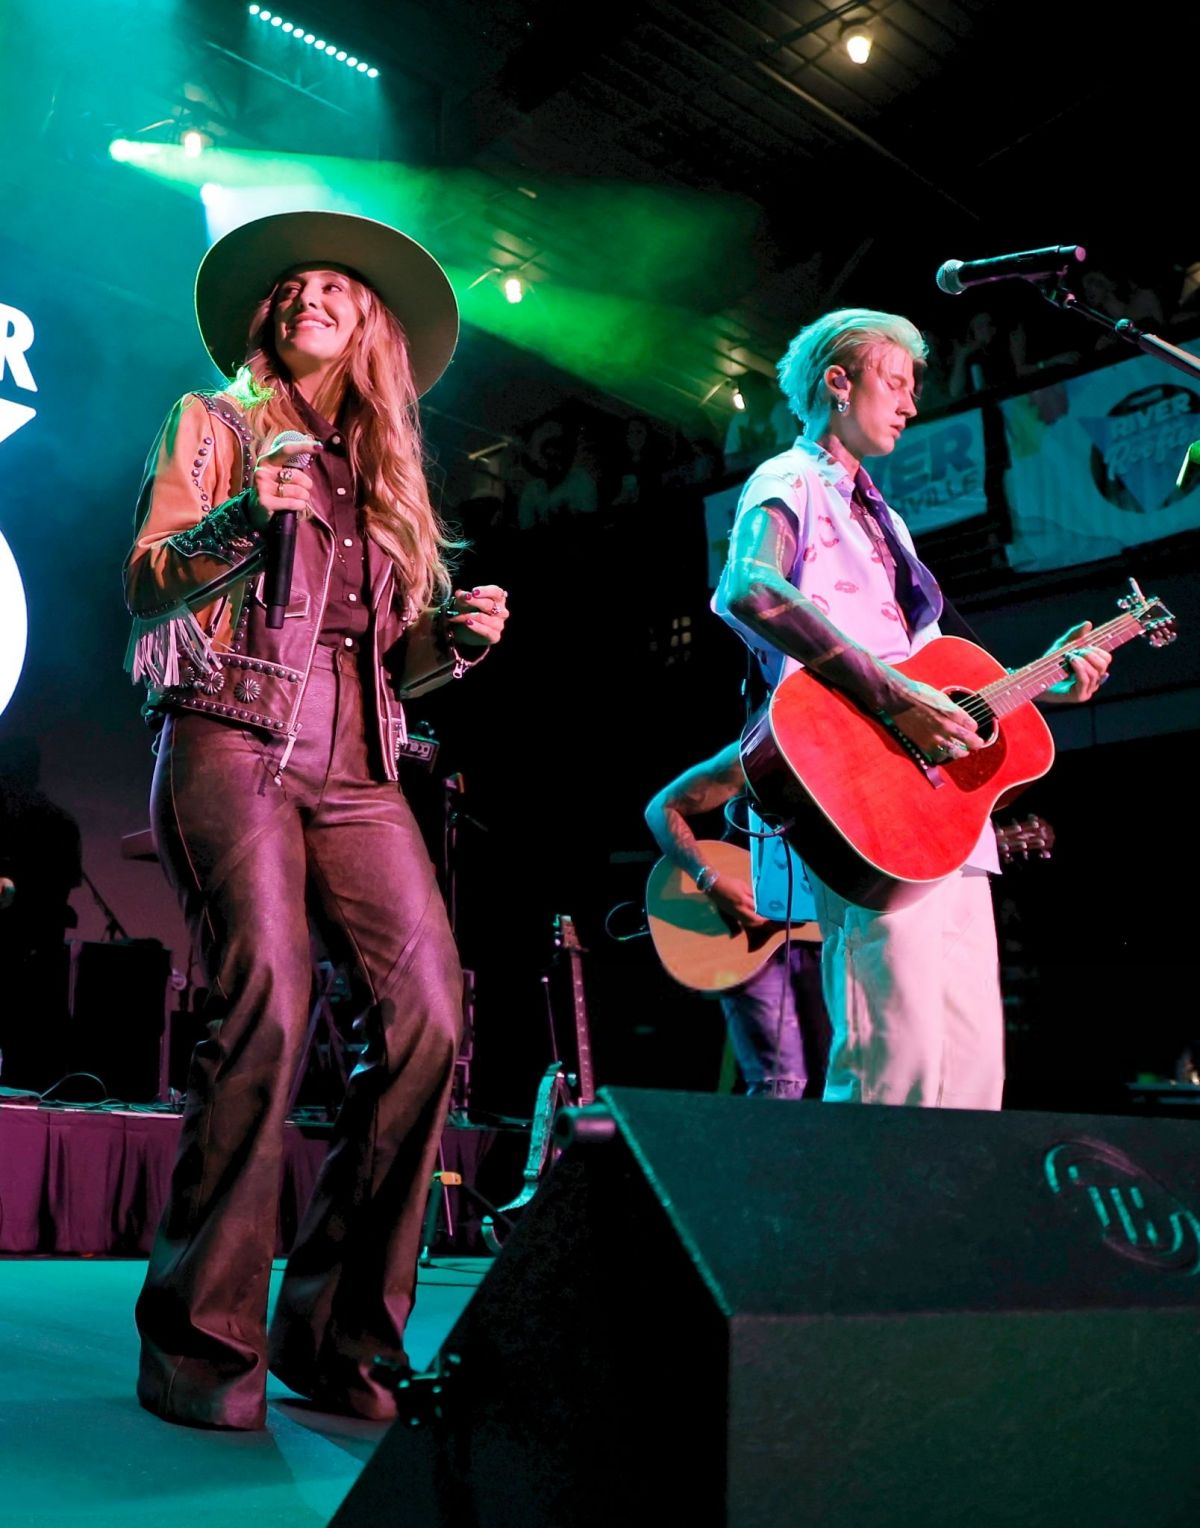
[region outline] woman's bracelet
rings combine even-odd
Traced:
[[[705,865],[694,873],[694,879],[698,890],[703,893],[708,893],[719,879],[719,872],[711,866]]]
[[[454,664],[451,677],[456,680],[462,678],[469,669],[474,667],[484,659],[490,651],[490,646],[483,647],[477,657],[469,659],[464,657],[452,639],[447,636],[447,646],[454,660]]]
[[[454,641],[453,632],[448,619],[449,601],[438,609],[436,621],[436,637],[443,649],[453,660],[452,679],[461,679],[469,669],[475,666],[485,658],[490,650],[490,645],[483,647],[476,658],[466,658]]]

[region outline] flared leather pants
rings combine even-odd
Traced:
[[[138,1393],[143,1405],[169,1419],[201,1425],[256,1429],[264,1424],[266,1367],[317,1404],[371,1418],[394,1415],[394,1397],[371,1368],[376,1355],[404,1363],[403,1335],[414,1294],[422,1215],[444,1121],[461,1026],[462,980],[456,949],[425,843],[397,784],[371,777],[361,681],[354,654],[320,646],[303,699],[298,740],[277,784],[282,743],[192,712],[168,717],[161,739],[152,792],[152,823],[159,856],[180,899],[208,980],[207,1035],[193,1055],[179,1149],[168,1200],[136,1311],[142,1342]],[[366,997],[360,1047],[323,1167],[286,1267],[268,1338],[265,1328],[281,1179],[283,1128],[307,1033],[311,986],[310,905],[351,956]]]

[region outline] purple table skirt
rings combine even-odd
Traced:
[[[180,1125],[177,1115],[53,1110],[10,1104],[0,1106],[0,1254],[143,1256],[148,1254],[167,1194]],[[320,1128],[290,1124],[285,1129],[284,1169],[281,1190],[277,1255],[284,1255],[290,1246],[325,1153],[328,1133]],[[490,1131],[447,1129],[443,1143],[446,1167],[455,1167],[470,1184],[490,1144]],[[475,1251],[477,1218],[466,1212],[455,1226],[454,1250]]]

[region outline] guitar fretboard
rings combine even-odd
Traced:
[[[980,719],[978,700],[994,716],[1002,716],[1035,699],[1072,672],[1068,660],[1071,653],[1087,648],[1102,648],[1108,652],[1160,625],[1167,626],[1172,618],[1163,610],[1160,621],[1147,621],[1148,608],[1144,607],[1138,611],[1124,613],[1090,632],[1075,645],[1044,655],[1025,666],[981,688],[974,706],[968,701],[963,708]]]

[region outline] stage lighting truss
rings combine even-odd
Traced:
[[[255,3],[248,6],[248,11],[251,16],[286,38],[325,56],[332,61],[343,64],[349,69],[370,79],[379,78],[379,69],[316,32],[311,31],[264,6]]]

